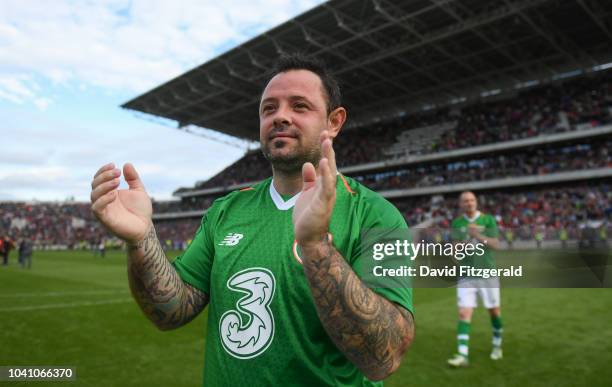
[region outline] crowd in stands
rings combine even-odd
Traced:
[[[474,105],[463,109],[461,114],[457,115],[458,124],[455,130],[447,132],[437,141],[433,142],[430,149],[424,149],[423,153],[462,148],[518,139],[553,133],[568,131],[582,124],[594,127],[612,122],[612,72],[609,71],[590,78],[581,78],[558,85],[536,88],[521,94],[516,98],[498,102]]]
[[[351,176],[373,190],[404,189],[442,185],[530,175],[542,175],[559,172],[607,167],[612,167],[612,137],[608,136],[602,138],[571,143],[524,149],[519,151],[509,151],[505,153],[494,153],[476,156],[466,159],[410,166],[383,172]],[[182,198],[182,201],[154,202],[154,213],[175,212],[206,209],[212,203],[214,196],[194,196]]]
[[[504,238],[505,232],[510,230],[516,240],[525,239],[533,239],[536,232],[542,232],[544,239],[559,239],[562,229],[567,232],[570,239],[578,238],[580,230],[589,220],[603,220],[604,227],[612,228],[612,182],[598,185],[583,185],[524,189],[509,191],[476,192],[480,211],[494,215]],[[452,221],[458,214],[458,194],[398,199],[394,203],[404,215],[409,225],[413,227],[429,220],[435,220],[435,224],[442,229],[448,229]]]
[[[368,128],[358,128],[342,134],[335,143],[339,166],[357,165],[386,159],[384,150],[394,143],[398,135],[403,131],[456,121],[455,129],[447,131],[439,138],[435,138],[416,153],[426,154],[525,138],[579,129],[581,124],[591,127],[600,126],[612,122],[612,71],[607,71],[587,77],[581,77],[558,84],[551,84],[525,90],[514,97],[487,103],[483,102],[466,106],[460,109],[446,108],[426,113],[404,116],[389,122],[376,124]]]
[[[612,138],[595,142],[586,142],[568,145],[551,146],[533,149],[528,149],[515,153],[485,155],[465,160],[442,163],[420,165],[382,173],[354,176],[357,180],[374,190],[391,189],[401,189],[488,180],[529,175],[541,175],[558,172],[608,167],[612,167]]]
[[[481,210],[495,215],[502,231],[512,230],[516,239],[533,239],[535,231],[542,230],[545,239],[558,239],[561,230],[566,229],[569,238],[574,239],[578,237],[580,226],[591,216],[605,220],[608,227],[612,227],[612,184],[608,183],[593,186],[582,184],[543,188],[534,187],[530,189],[524,187],[511,191],[497,191],[478,193]],[[438,195],[403,199],[394,201],[405,217],[409,225],[414,226],[430,219],[439,219],[436,225],[448,228],[452,219],[458,214],[457,193],[444,196]],[[181,233],[176,230],[185,230],[184,238],[190,238],[198,227],[200,220],[192,219],[159,222],[155,225],[163,225],[158,234],[169,235],[174,238]],[[571,162],[589,162],[589,158],[565,158]]]
[[[72,246],[81,241],[85,241],[91,244],[96,244],[110,235],[95,221],[91,212],[89,203],[37,203],[15,202],[1,202],[0,207],[0,235],[8,235],[14,240],[25,238],[36,241],[37,246],[67,245]]]
[[[214,196],[195,196],[187,197],[183,198],[181,204],[173,208],[176,210],[183,211],[186,209],[191,210],[202,210],[209,207],[212,203],[214,199],[218,197],[218,195]]]
[[[18,241],[24,239],[34,242],[35,248],[70,248],[97,249],[100,244],[104,244],[109,248],[122,246],[121,241],[111,235],[95,218],[90,209],[90,203],[66,202],[0,202],[0,237],[8,236],[11,241]],[[185,242],[194,235],[201,220],[197,218],[177,221],[162,221],[156,222],[156,231],[159,238],[165,244],[171,241],[171,247],[182,247]]]
[[[561,231],[565,230],[570,238],[576,238],[582,225],[588,220],[603,220],[606,227],[612,227],[612,181],[595,185],[580,184],[541,188],[535,187],[477,192],[481,211],[495,215],[502,232],[512,230],[515,239],[533,239],[535,230],[540,230],[547,239],[558,239]],[[61,246],[67,248],[96,248],[101,243],[117,247],[122,247],[92,216],[89,203],[32,203],[6,202],[0,204],[0,236],[7,235],[14,241],[26,238],[34,242],[37,249]],[[448,229],[451,221],[458,213],[457,192],[443,196],[439,195],[411,198],[395,199],[394,203],[406,218],[408,224],[412,227],[433,219],[438,227]],[[202,220],[198,217],[155,221],[157,235],[166,249],[183,249],[195,234]]]
[[[169,220],[155,221],[155,230],[162,244],[166,249],[181,250],[185,248],[190,243],[196,232],[201,222],[201,218],[183,218],[185,219]]]
[[[558,83],[532,87],[521,92],[516,96],[492,102],[483,102],[459,108],[447,108],[403,116],[389,121],[371,124],[366,127],[345,130],[336,140],[334,146],[339,167],[358,165],[390,158],[384,151],[397,141],[398,135],[407,130],[455,122],[454,127],[412,153],[426,154],[531,137],[603,125],[612,123],[612,69]],[[224,187],[240,183],[258,181],[271,175],[269,164],[260,151],[251,151],[241,159],[204,183],[196,185],[196,189]]]
[[[252,150],[236,162],[225,169],[221,172],[205,182],[200,184],[196,184],[195,189],[201,189],[221,187],[228,187],[232,185],[247,182],[252,182],[261,180],[271,175],[272,173],[269,163],[265,158],[260,150]]]

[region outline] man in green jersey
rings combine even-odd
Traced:
[[[217,199],[205,214],[193,241],[184,254],[170,265],[157,238],[151,219],[152,207],[141,180],[131,163],[122,168],[129,190],[117,190],[121,171],[110,164],[100,168],[92,183],[92,209],[103,224],[129,245],[128,272],[132,293],[146,316],[161,329],[172,329],[189,322],[209,304],[204,381],[207,386],[323,385],[362,386],[380,385],[380,381],[396,370],[414,335],[411,289],[407,286],[367,287],[362,280],[361,266],[368,257],[360,240],[361,232],[368,229],[407,230],[407,225],[398,210],[383,198],[351,179],[337,173],[332,141],[339,133],[346,119],[346,110],[340,105],[340,92],[336,82],[320,63],[295,55],[281,58],[262,94],[259,108],[261,148],[272,166],[273,176],[254,186]]]
[[[452,358],[448,360],[448,364],[454,367],[463,367],[469,365],[469,336],[473,311],[477,304],[477,297],[479,296],[490,315],[493,332],[491,359],[498,360],[502,358],[502,333],[503,329],[501,316],[499,278],[484,279],[480,278],[460,277],[457,286],[457,295],[459,318],[457,330],[458,353]],[[451,226],[453,240],[457,243],[469,243],[475,246],[481,244],[481,254],[474,253],[458,261],[459,266],[469,266],[481,269],[490,269],[495,268],[492,251],[499,248],[497,221],[493,216],[481,213],[478,209],[477,199],[474,193],[468,191],[461,194],[459,200],[462,215],[453,220]]]

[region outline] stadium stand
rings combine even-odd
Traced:
[[[587,202],[590,198],[599,217],[607,222],[608,235],[612,235],[612,180],[605,183],[535,187],[523,187],[508,191],[490,190],[479,193],[482,210],[495,215],[502,230],[509,228],[515,230],[516,239],[533,239],[534,227],[539,226],[544,227],[546,239],[558,239],[560,229],[565,228],[571,238],[576,238],[580,227],[587,218]],[[98,223],[92,215],[88,203],[43,203],[5,202],[0,204],[0,235],[8,235],[15,241],[25,236],[33,239],[37,248],[71,248],[92,249],[104,240],[110,247],[121,247],[119,241],[113,239]],[[404,215],[409,225],[414,226],[434,218],[440,227],[445,228],[457,213],[457,194],[411,197],[392,200]],[[155,221],[158,237],[168,248],[181,249],[189,242],[200,224],[200,218],[196,217]]]
[[[359,181],[374,190],[422,187],[468,182],[488,180],[501,177],[506,178],[533,175],[541,175],[565,171],[576,171],[595,168],[612,167],[612,156],[609,151],[612,147],[612,139],[605,141],[580,143],[576,144],[539,147],[511,153],[498,153],[460,160],[440,163],[419,165],[415,167],[381,172],[373,174],[353,176]]]
[[[92,247],[98,244],[102,239],[110,239],[106,232],[92,216],[89,203],[48,203],[36,202],[32,203],[24,202],[2,202],[0,206],[0,235],[8,235],[15,240],[25,237],[34,240],[37,248],[45,248],[55,246],[61,246],[65,248],[76,248],[78,243],[82,242],[88,246]]]
[[[199,197],[196,196],[192,197],[188,197],[183,200],[153,201],[153,209],[154,213],[166,213],[180,211],[187,211],[200,210],[209,207],[213,200],[211,197]]]
[[[612,71],[602,71],[601,73],[556,84],[537,86],[522,92],[513,98],[456,108],[405,116],[371,126],[346,130],[335,142],[338,164],[341,168],[415,155],[424,155],[497,143],[502,143],[540,136],[599,127],[612,122]],[[221,187],[229,187],[233,185],[261,180],[271,174],[269,164],[259,151],[251,151],[242,158],[212,178],[191,190]],[[189,188],[181,188],[177,193],[189,192]]]
[[[450,131],[457,127],[457,121],[450,121],[409,130],[405,130],[398,134],[396,138],[396,142],[383,151],[385,155],[393,158],[406,156],[423,154],[428,149],[432,149],[432,144],[436,143],[439,139]]]
[[[102,241],[109,247],[122,247],[122,242],[113,237],[100,225],[91,212],[89,203],[67,202],[1,202],[0,207],[0,236],[8,235],[12,240],[19,240],[24,237],[33,240],[37,249],[95,249]],[[159,237],[163,242],[170,241],[173,248],[183,248],[185,243],[193,236],[200,222],[198,218],[166,222],[162,221],[156,222],[156,230]],[[166,202],[155,203],[155,208],[166,210],[174,207],[166,206]]]

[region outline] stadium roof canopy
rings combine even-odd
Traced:
[[[407,113],[498,94],[502,91],[533,84],[533,80],[554,79],[612,61],[612,0],[402,0],[339,0],[324,3],[140,96],[124,104],[125,108],[176,121],[179,127],[190,125],[212,129],[235,137],[258,140],[258,102],[266,72],[281,53],[298,51],[322,58],[340,80],[352,127],[392,114]]]

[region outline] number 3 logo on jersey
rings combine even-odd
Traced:
[[[269,306],[275,292],[275,279],[272,272],[264,268],[257,267],[243,270],[236,273],[227,281],[227,287],[233,291],[246,294],[236,302],[236,310],[229,310],[221,316],[219,327],[221,341],[225,350],[231,355],[237,358],[246,359],[256,357],[265,351],[272,342],[274,334],[274,319]],[[243,320],[243,316],[248,316],[247,320]]]

